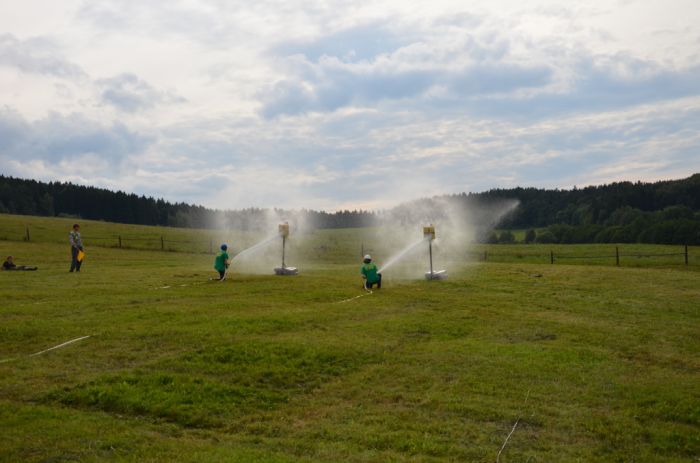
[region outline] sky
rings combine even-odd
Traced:
[[[650,181],[684,177],[700,171],[700,5],[697,0],[513,1],[508,0],[354,1],[95,0],[23,1],[0,0],[0,173],[25,178],[68,181],[218,208],[270,207],[326,209],[385,208],[418,197],[520,186],[565,188],[625,180]]]

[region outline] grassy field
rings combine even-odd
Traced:
[[[308,255],[298,277],[233,273],[225,283],[210,282],[212,257],[203,253],[159,252],[90,246],[90,234],[113,232],[112,224],[82,222],[89,257],[81,274],[69,274],[65,236],[71,220],[22,218],[44,224],[43,242],[0,241],[0,255],[15,254],[19,263],[40,265],[39,272],[0,272],[0,461],[168,461],[275,462],[494,461],[511,430],[500,462],[602,461],[698,461],[700,454],[700,273],[695,260],[687,267],[674,260],[650,266],[577,265],[538,263],[542,248],[511,246],[489,247],[489,260],[450,268],[449,281],[394,281],[370,295],[359,288],[357,259],[365,231],[322,231],[293,251]],[[163,232],[189,240],[191,231],[125,226],[120,232],[156,236]],[[591,256],[602,250],[595,247],[563,247],[557,251]],[[19,222],[15,216],[1,216],[0,237]],[[40,355],[30,355],[84,335],[91,337]],[[640,252],[657,253],[665,247],[639,246]],[[504,256],[519,252],[525,257],[495,258],[500,251]]]

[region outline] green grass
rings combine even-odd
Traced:
[[[235,461],[244,462],[493,461],[516,420],[520,419],[500,461],[696,461],[700,456],[700,275],[696,267],[667,263],[654,266],[626,267],[537,263],[534,257],[449,266],[450,280],[439,282],[389,280],[381,291],[345,302],[340,301],[364,294],[359,288],[357,261],[360,244],[372,234],[345,230],[317,232],[299,248],[309,255],[297,277],[233,274],[225,283],[210,282],[212,257],[201,253],[154,252],[91,246],[83,272],[69,275],[63,222],[46,221],[46,242],[0,241],[0,255],[14,254],[20,263],[40,265],[39,272],[0,272],[0,360],[0,387],[0,461]],[[35,357],[29,355],[86,334],[89,338]],[[526,253],[540,248],[515,245],[488,248],[495,256],[499,250]],[[584,254],[601,251],[596,246],[559,250]],[[140,227],[123,226],[124,233],[161,232]],[[186,235],[192,231],[164,229],[163,233]],[[91,226],[84,226],[87,247]],[[3,217],[0,234],[8,227]],[[642,246],[643,252],[661,249]]]

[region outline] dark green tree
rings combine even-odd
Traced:
[[[524,238],[524,242],[527,243],[534,243],[537,235],[535,230],[533,229],[528,229],[525,234]]]
[[[498,242],[502,244],[511,244],[515,242],[515,238],[514,234],[510,231],[508,230],[504,230],[499,234],[498,238]]]

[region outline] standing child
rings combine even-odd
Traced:
[[[72,230],[69,234],[69,239],[71,246],[71,261],[70,272],[80,272],[81,267],[82,263],[82,257],[81,255],[84,251],[80,232],[80,228],[79,224],[74,224]]]
[[[229,255],[227,252],[227,244],[222,244],[220,247],[220,251],[215,258],[214,268],[218,271],[220,276],[219,280],[223,280],[226,274],[226,270],[230,264]]]
[[[363,265],[361,268],[361,274],[364,281],[364,285],[365,289],[371,289],[376,283],[377,289],[381,289],[381,283],[382,277],[381,273],[378,273],[378,269],[376,265],[372,261],[370,254],[364,256]]]

